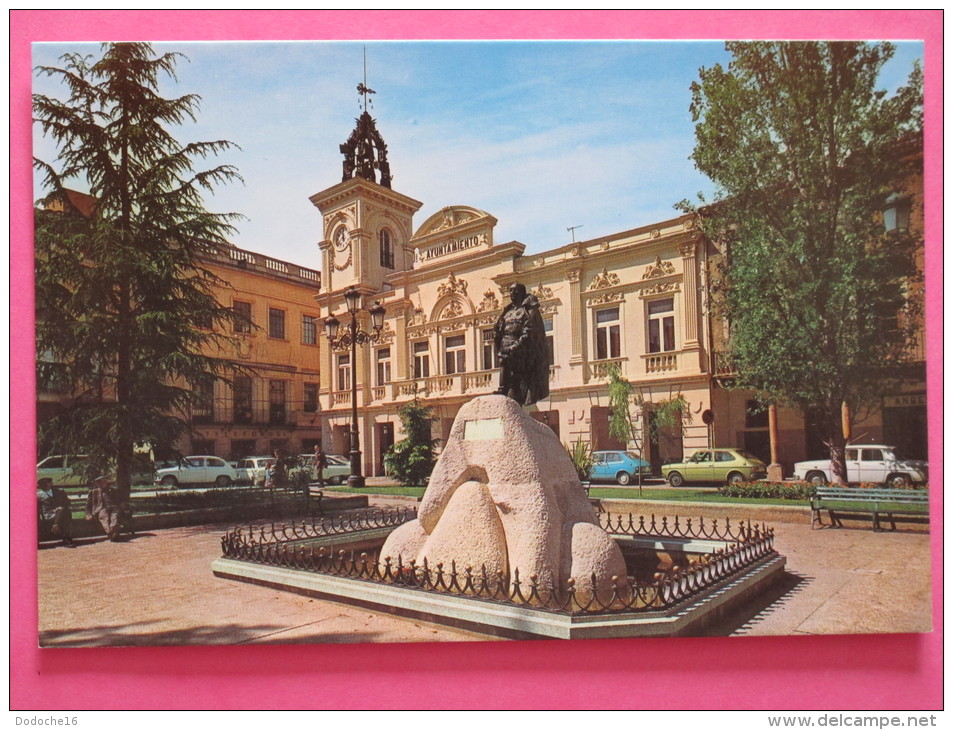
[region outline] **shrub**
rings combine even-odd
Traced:
[[[588,482],[594,465],[590,443],[584,442],[580,437],[572,446],[564,445],[572,460],[578,476],[581,482]]]
[[[757,481],[743,483],[734,485],[730,484],[720,487],[718,491],[719,495],[732,498],[770,499],[793,500],[809,500],[813,493],[814,485],[806,481],[784,482]]]
[[[292,487],[303,488],[309,484],[312,476],[310,468],[305,466],[297,466],[290,469],[288,473],[289,482]]]
[[[439,440],[432,438],[431,429],[436,419],[433,415],[431,407],[421,404],[417,399],[415,392],[413,401],[401,407],[398,412],[401,420],[405,438],[393,445],[384,456],[384,463],[387,470],[403,487],[410,487],[426,484],[436,462],[434,450]]]

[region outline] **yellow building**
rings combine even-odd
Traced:
[[[204,406],[194,408],[190,418],[197,434],[178,446],[183,453],[217,455],[233,459],[254,455],[268,455],[280,448],[290,453],[310,453],[321,438],[321,423],[318,405],[320,336],[321,330],[315,297],[320,287],[320,272],[242,249],[232,248],[213,258],[206,258],[203,263],[229,286],[215,293],[221,304],[231,307],[238,314],[229,334],[237,339],[237,351],[226,355],[249,369],[249,374],[235,377],[231,383],[209,382]]]
[[[207,454],[236,459],[251,455],[268,455],[281,448],[292,454],[312,451],[321,438],[321,422],[318,403],[320,335],[319,312],[315,300],[321,284],[320,272],[232,246],[217,255],[203,258],[202,263],[224,283],[214,294],[220,303],[239,312],[228,334],[235,337],[236,349],[214,354],[239,362],[247,371],[229,383],[208,381],[193,385],[204,393],[203,403],[187,414],[195,433],[184,437],[175,447],[183,454]],[[74,395],[57,382],[40,380],[37,391],[37,422],[41,423],[57,414]],[[59,211],[74,211],[89,218],[95,209],[95,198],[68,189],[62,200],[54,200],[48,208]],[[45,452],[44,444],[40,444],[40,455]]]

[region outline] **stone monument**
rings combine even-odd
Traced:
[[[624,589],[626,566],[620,549],[599,525],[570,457],[552,430],[529,416],[514,399],[498,394],[475,398],[460,409],[420,505],[417,519],[400,526],[389,535],[382,549],[380,558],[421,566],[425,559],[431,568],[441,562],[448,570],[453,561],[458,572],[471,568],[476,574],[485,566],[490,575],[501,573],[512,582],[517,574],[524,589],[534,578],[542,588],[564,593],[572,581],[578,598],[583,601],[595,591],[601,600],[610,600],[616,582]]]

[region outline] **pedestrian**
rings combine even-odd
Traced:
[[[63,546],[73,546],[72,533],[72,512],[68,495],[61,489],[54,486],[52,478],[43,478],[38,481],[37,487],[38,511],[41,528],[45,528],[52,535],[61,539]]]
[[[123,510],[118,492],[114,486],[114,480],[108,474],[96,478],[87,497],[85,516],[86,520],[98,519],[110,541],[116,541],[119,536],[122,524]]]
[[[287,486],[287,465],[286,467],[284,452],[277,449],[274,453],[274,462],[271,468],[271,486],[275,488],[282,488]]]
[[[327,457],[322,448],[321,444],[319,442],[314,449],[316,480],[320,488],[324,489],[324,469],[327,468]]]

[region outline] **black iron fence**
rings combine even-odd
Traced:
[[[685,566],[674,565],[644,582],[630,576],[613,576],[600,582],[593,573],[589,587],[580,590],[572,578],[560,584],[542,581],[537,575],[521,576],[517,568],[509,575],[481,566],[477,568],[401,560],[318,545],[308,540],[337,535],[359,536],[363,532],[394,527],[416,517],[416,509],[366,511],[307,523],[237,527],[222,537],[223,556],[227,558],[397,586],[402,588],[449,594],[553,612],[579,614],[658,611],[672,607],[775,555],[773,530],[762,525],[699,520],[605,514],[599,520],[609,533],[636,536],[715,540],[724,546],[691,558]]]

